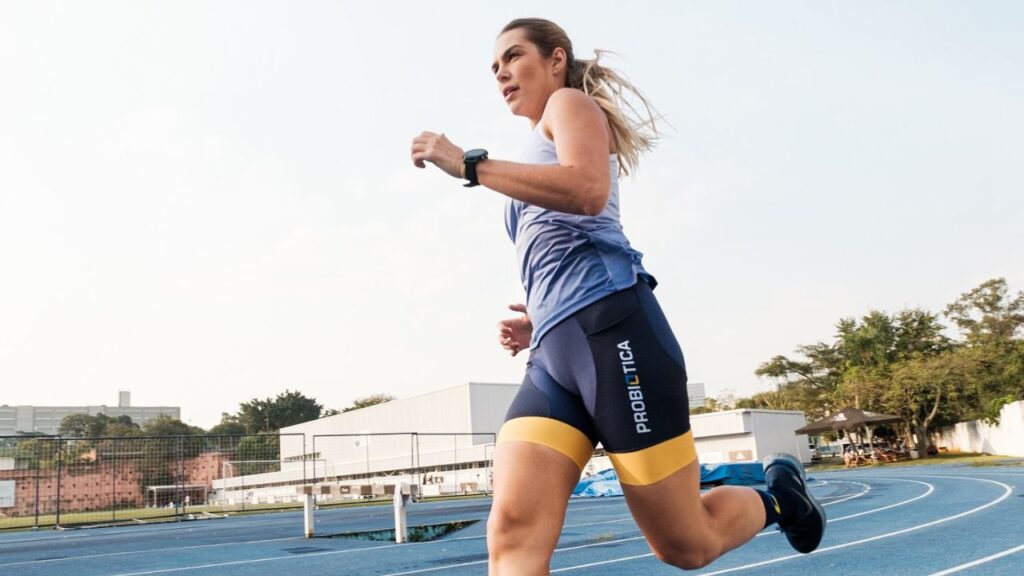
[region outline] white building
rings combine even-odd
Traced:
[[[806,424],[805,413],[800,411],[763,410],[753,409],[739,409],[690,416],[699,459],[703,463],[711,464],[729,462],[758,461],[771,453],[784,452],[792,454],[805,463],[810,462],[809,440],[806,434],[797,435],[793,432]]]
[[[132,407],[130,400],[130,392],[120,391],[118,406],[114,407],[103,405],[77,406],[31,406],[27,405],[15,406],[0,405],[0,436],[12,436],[18,433],[38,433],[56,435],[63,418],[73,414],[86,414],[92,416],[103,414],[109,417],[129,416],[134,423],[141,425],[160,416],[168,416],[180,420],[180,407]]]
[[[497,433],[520,384],[468,383],[414,397],[397,400],[331,416],[281,429],[281,460],[279,472],[238,476],[214,481],[213,499],[233,504],[242,498],[257,502],[270,502],[294,499],[296,485],[314,483],[323,486],[325,498],[367,495],[366,491],[382,492],[400,481],[420,487],[426,495],[490,490],[489,463]],[[242,470],[246,467],[244,462],[232,462],[226,468]]]

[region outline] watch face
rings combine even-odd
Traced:
[[[464,153],[464,161],[472,161],[470,162],[486,159],[488,152],[483,149],[472,149]]]

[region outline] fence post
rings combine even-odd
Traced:
[[[35,493],[35,511],[34,530],[39,530],[40,501],[40,482],[41,460],[37,444],[36,453],[36,458]]]
[[[111,465],[111,501],[112,523],[116,523],[116,486],[117,480],[116,471],[118,447],[118,441],[112,438],[111,443],[112,448],[111,452],[113,455]]]
[[[57,442],[57,470],[56,479],[57,483],[56,506],[56,515],[54,529],[60,529],[61,501],[62,469],[62,448],[63,438],[58,435]]]
[[[412,490],[412,486],[418,483],[414,480],[418,475],[415,466],[415,439],[416,433],[410,433],[410,457],[409,480],[410,490]],[[417,493],[417,498],[422,497],[423,494]]]
[[[423,498],[423,475],[422,462],[420,452],[419,434],[414,432],[415,440],[416,482],[420,494]]]
[[[178,494],[176,500],[176,513],[179,517],[185,513],[184,490],[184,437],[178,437],[177,451],[178,455],[177,461],[177,465]]]

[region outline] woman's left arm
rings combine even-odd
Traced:
[[[527,164],[491,159],[477,164],[477,178],[482,185],[512,198],[543,208],[567,213],[594,216],[602,212],[607,202],[610,189],[609,145],[607,123],[604,114],[591,97],[576,89],[559,89],[549,98],[541,123],[549,129],[554,140],[559,162],[555,164]],[[412,159],[417,167],[425,167],[424,161],[432,162],[451,176],[464,178],[463,151],[442,135],[425,132],[413,141]]]

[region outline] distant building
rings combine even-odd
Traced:
[[[758,461],[770,454],[780,452],[790,453],[806,463],[811,460],[807,434],[795,434],[795,430],[806,424],[805,412],[799,411],[749,409],[732,410],[689,416],[699,458],[702,463],[713,464],[732,462]]]
[[[130,400],[130,391],[120,391],[118,406],[110,407],[105,405],[91,406],[10,406],[6,405],[0,406],[0,436],[11,436],[20,433],[40,433],[54,435],[58,433],[59,426],[65,417],[74,414],[85,414],[93,416],[104,414],[109,417],[129,416],[134,423],[141,425],[162,415],[180,420],[181,407],[132,407]]]
[[[689,409],[701,408],[705,406],[706,402],[706,395],[704,383],[698,382],[687,382],[687,390],[689,405]]]

